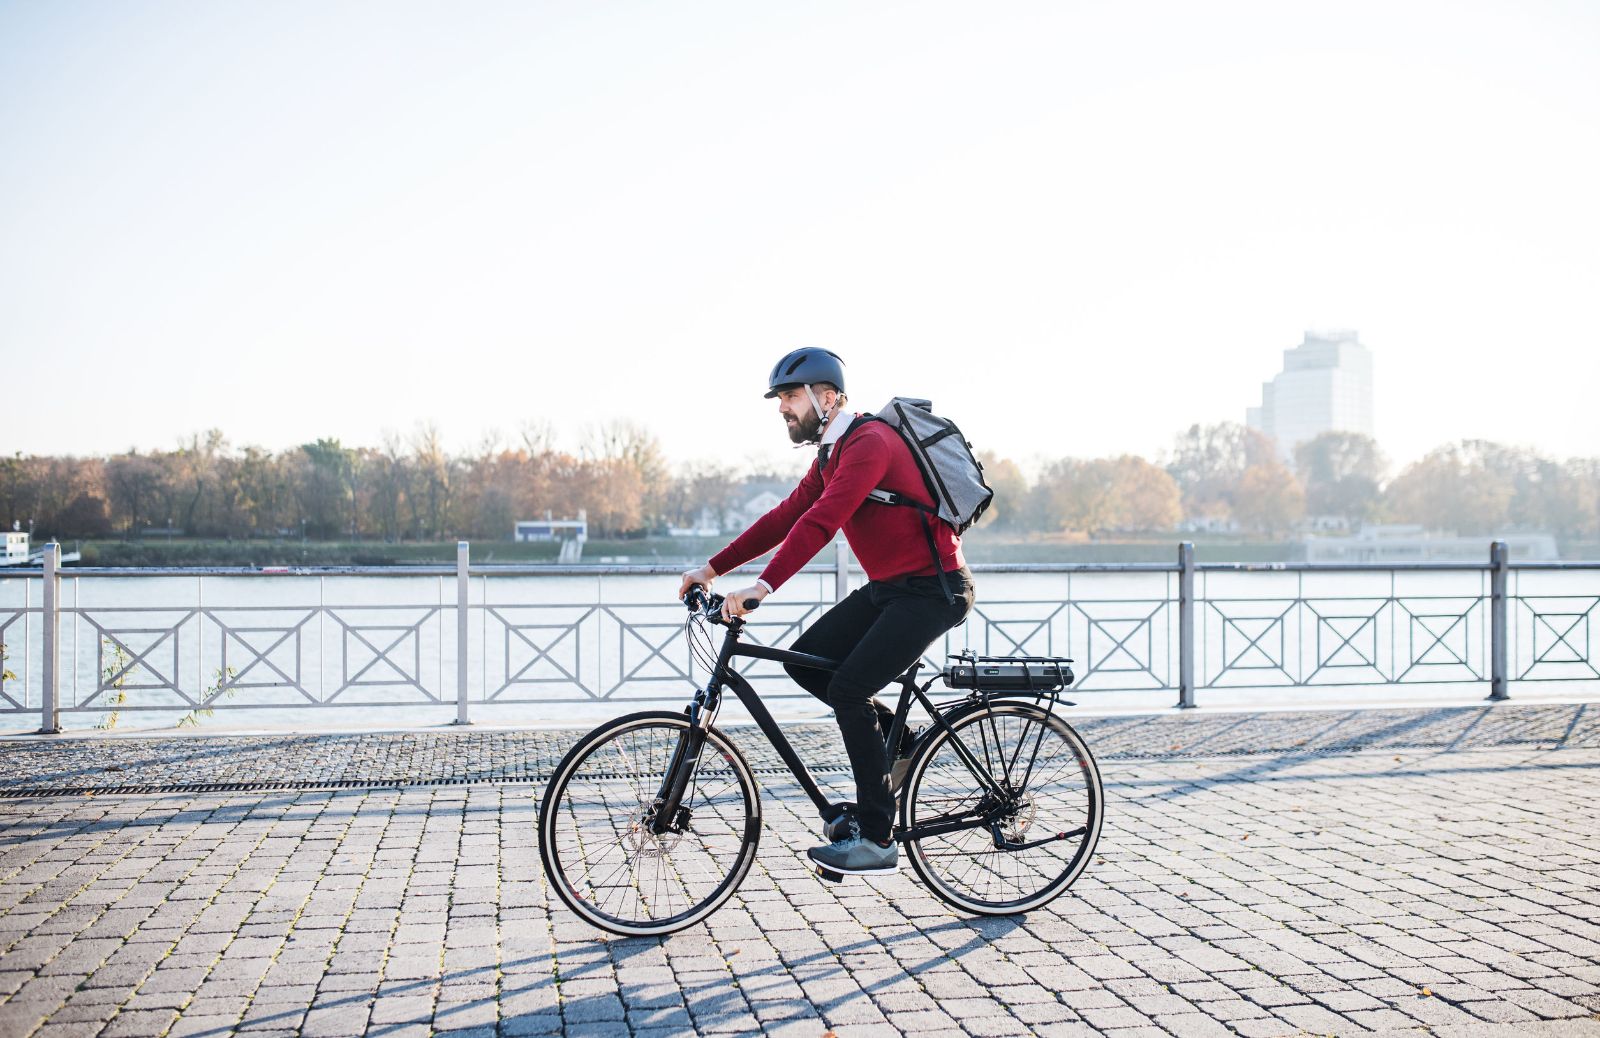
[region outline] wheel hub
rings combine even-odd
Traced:
[[[1037,806],[1031,794],[1025,794],[1017,799],[1013,807],[1009,809],[1002,830],[1006,839],[1011,842],[1022,842],[1024,836],[1035,820]]]
[[[657,812],[657,804],[641,802],[639,810],[635,813],[621,839],[622,845],[630,857],[658,857],[670,854],[682,837],[682,831],[668,831],[658,834],[652,831]],[[680,815],[685,813],[680,808]]]

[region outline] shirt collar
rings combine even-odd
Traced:
[[[855,417],[852,413],[842,412],[831,419],[825,429],[824,434],[820,441],[820,446],[829,446],[841,438],[853,422]]]

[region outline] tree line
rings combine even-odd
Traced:
[[[218,430],[191,437],[173,450],[89,458],[15,455],[0,459],[0,524],[34,530],[36,538],[89,539],[169,530],[191,536],[231,539],[298,537],[320,540],[434,541],[458,538],[506,540],[518,520],[586,516],[593,537],[625,537],[710,521],[725,529],[734,523],[754,484],[793,480],[792,474],[748,471],[709,463],[670,464],[648,429],[619,421],[592,430],[577,451],[558,450],[548,429],[529,428],[515,444],[491,443],[457,455],[445,451],[437,430],[425,428],[405,440],[389,435],[379,447],[347,447],[330,438],[275,452],[253,446],[234,448]],[[1136,456],[1056,459],[1037,467],[1031,479],[1016,460],[989,454],[981,456],[997,498],[983,524],[1013,534],[1080,534],[1094,537],[1168,531],[1187,523],[1274,537],[1287,535],[1312,520],[1405,522],[1470,535],[1529,528],[1571,538],[1600,538],[1600,458],[1557,461],[1532,450],[1477,440],[1448,443],[1394,474],[1374,439],[1351,433],[1325,433],[1283,458],[1265,435],[1233,423],[1191,427],[1155,462]]]

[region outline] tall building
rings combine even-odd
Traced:
[[[1322,433],[1335,430],[1373,435],[1372,360],[1369,350],[1359,342],[1355,331],[1340,330],[1321,332],[1306,331],[1303,343],[1284,352],[1283,370],[1270,381],[1262,384],[1262,405],[1247,409],[1246,424],[1274,438],[1283,457],[1292,458],[1293,447]]]

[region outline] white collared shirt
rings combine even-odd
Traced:
[[[853,422],[855,417],[851,412],[840,412],[829,422],[820,441],[819,446],[825,446],[833,444],[841,438]]]

